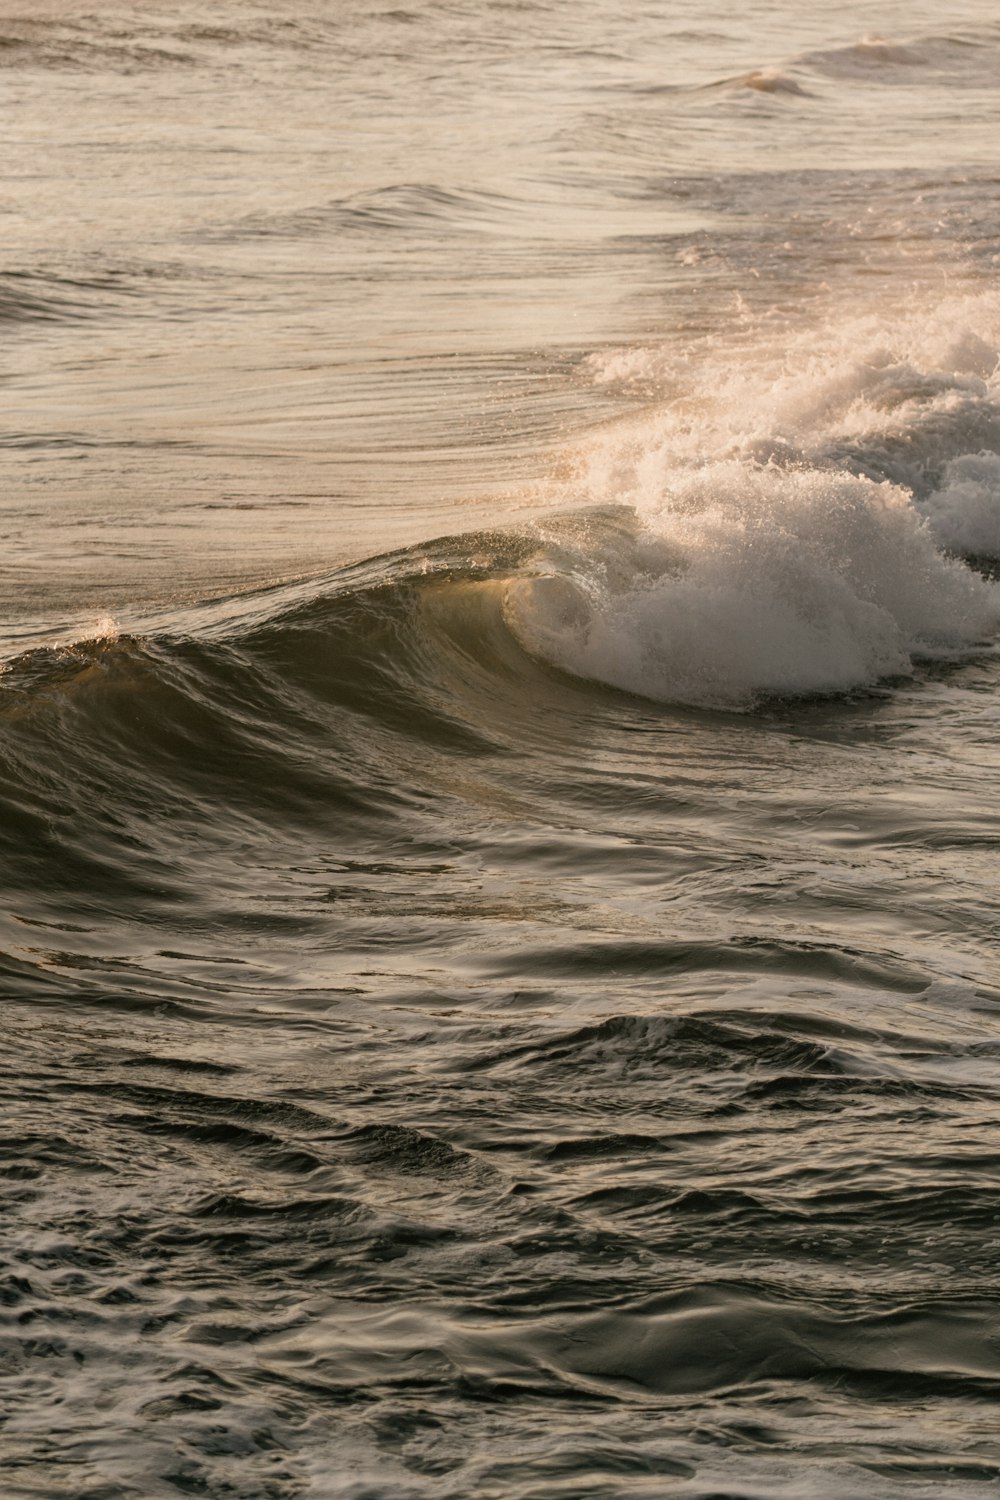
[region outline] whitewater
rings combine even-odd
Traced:
[[[1000,28],[985,4],[797,6],[542,0],[168,0],[160,7],[4,0],[0,14],[3,587],[0,627],[0,1201],[0,1491],[14,1500],[468,1500],[966,1500],[1000,1484],[998,1311],[1000,694],[1000,187],[995,167]]]

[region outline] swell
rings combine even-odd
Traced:
[[[998,591],[939,543],[992,559],[1000,553],[995,493],[1000,435],[995,398],[979,376],[925,382],[914,396],[910,371],[863,365],[859,375],[804,397],[822,410],[826,447],[779,461],[753,434],[738,462],[694,462],[669,407],[594,443],[585,482],[591,504],[528,528],[447,538],[366,562],[328,577],[119,626],[11,658],[0,678],[6,835],[15,869],[31,888],[50,867],[64,896],[97,885],[111,895],[134,887],[151,900],[175,899],[179,830],[208,829],[217,841],[257,822],[293,841],[304,828],[370,829],[394,817],[419,823],[454,764],[536,755],[557,776],[587,717],[617,716],[602,684],[670,703],[741,710],[768,696],[846,692],[910,673],[921,658],[963,659],[983,646],[1000,618]],[[850,403],[889,412],[894,428],[870,436],[865,459],[829,431]],[[893,442],[931,478],[907,493],[891,455]],[[138,827],[157,831],[151,842],[135,837]]]
[[[472,234],[493,230],[508,230],[521,219],[530,225],[530,221],[516,199],[500,193],[449,188],[431,183],[399,183],[355,194],[288,213],[255,214],[205,234],[210,239],[300,238],[325,235],[354,235],[383,237],[386,233],[436,237],[443,233]]]
[[[277,871],[295,867],[324,844],[339,853],[322,888],[324,900],[354,851],[367,869],[373,842],[440,841],[436,808],[454,795],[455,767],[505,757],[543,733],[531,704],[552,673],[532,662],[507,631],[499,604],[500,581],[531,547],[525,540],[474,536],[385,558],[333,578],[180,615],[131,634],[106,621],[95,637],[37,649],[12,659],[0,679],[4,877],[36,984],[69,968],[86,978],[89,934],[110,920],[124,946],[110,965],[104,943],[91,982],[128,989],[141,977],[145,935],[169,928],[172,948],[200,947],[193,935],[211,927],[233,954],[246,927],[288,938],[309,928],[310,916],[280,914],[279,875],[256,870],[266,910],[246,911],[255,872],[240,873],[241,852],[253,848]],[[238,957],[225,981],[239,988]]]
[[[89,13],[31,17],[26,15],[5,18],[0,36],[0,69],[50,70],[60,72],[125,73],[199,68],[232,70],[235,65],[258,66],[261,46],[278,54],[335,50],[342,34],[341,24],[326,17],[248,16],[231,7],[229,17],[223,7],[218,24],[196,23],[183,16],[143,16],[135,11],[122,9],[103,15]]]
[[[568,515],[539,529],[467,535],[379,558],[329,577],[162,615],[129,632],[106,621],[95,636],[21,653],[0,676],[0,831],[7,902],[0,965],[8,991],[56,1000],[70,990],[114,1009],[203,1017],[261,1003],[293,1004],[301,1014],[328,1006],[342,988],[368,990],[373,962],[405,1004],[443,961],[497,993],[515,995],[527,966],[537,987],[596,999],[617,988],[644,998],[668,982],[686,992],[719,992],[735,982],[830,986],[903,995],[927,986],[925,965],[892,928],[851,943],[837,925],[885,898],[878,886],[845,893],[803,865],[763,881],[751,831],[733,854],[723,798],[736,797],[730,754],[773,732],[765,711],[758,730],[742,716],[648,704],[558,668],[527,649],[510,623],[512,603],[581,553],[607,577],[645,543],[634,511],[612,507]],[[775,1109],[790,1108],[804,1097],[854,1099],[863,1085],[800,1066],[751,1080]],[[763,764],[762,826],[777,836],[790,819],[826,817],[826,792],[810,797]],[[874,808],[857,843],[899,840],[939,860],[948,840],[933,818],[915,819],[906,807],[894,818]],[[804,934],[770,918],[763,904],[784,895],[804,911],[803,879],[824,913]],[[920,890],[899,897],[897,928],[933,931],[941,916]],[[734,879],[761,910],[737,929],[719,914],[731,905]],[[847,704],[831,707],[827,732],[853,738],[855,715]],[[670,929],[640,914],[651,899],[678,902]],[[899,1085],[919,1095],[920,1078]]]
[[[7,271],[0,274],[0,324],[57,324],[112,317],[122,311],[132,311],[142,292],[135,277],[123,272],[111,271],[94,275],[73,275],[49,271],[32,270],[28,271]]]
[[[942,75],[952,87],[982,86],[994,68],[998,32],[995,26],[977,26],[904,38],[867,33],[849,45],[810,51],[799,56],[798,63],[833,81],[872,81],[881,84],[913,84],[912,73],[917,70]]]
[[[868,32],[846,45],[812,49],[798,54],[781,67],[762,67],[737,76],[697,86],[699,91],[727,91],[745,89],[770,94],[807,98],[843,86],[927,86],[930,79],[954,89],[983,87],[994,74],[998,34],[995,26],[973,26],[948,32],[933,32],[907,37]],[[808,78],[811,87],[802,86],[800,77]]]
[[[2,827],[10,902],[5,962],[11,982],[48,993],[69,979],[95,993],[197,1006],[271,983],[312,993],[313,974],[275,965],[267,952],[317,944],[334,928],[352,952],[440,951],[484,935],[480,975],[511,984],[526,955],[544,983],[572,980],[589,993],[616,976],[641,986],[644,973],[750,977],[761,972],[907,988],[921,981],[889,930],[874,948],[827,941],[833,911],[853,922],[849,888],[797,879],[793,898],[813,923],[807,938],[772,927],[688,926],[668,938],[645,926],[593,930],[556,889],[539,890],[529,911],[520,890],[472,891],[462,869],[493,838],[539,882],[588,869],[623,887],[654,879],[636,848],[651,822],[684,828],[671,877],[711,902],[731,899],[699,842],[699,825],[718,843],[713,776],[699,774],[706,752],[722,777],[734,710],[770,715],[835,694],[849,735],[851,697],[974,664],[988,675],[1000,612],[1000,591],[960,555],[1000,556],[997,485],[1000,466],[995,305],[982,297],[894,323],[871,316],[768,344],[762,336],[685,353],[632,348],[592,359],[580,374],[644,391],[639,416],[593,434],[552,496],[567,508],[534,525],[440,539],[305,582],[126,622],[10,658],[0,680]],[[883,836],[942,849],[942,831],[924,814],[906,826],[870,807],[860,843]],[[764,815],[803,816],[784,785]],[[954,819],[944,838],[982,836],[982,809],[973,824]],[[757,904],[770,900],[767,884],[742,871]],[[902,931],[912,903],[897,896]]]
[[[599,684],[616,676],[546,650],[541,628],[585,632],[592,643],[615,627],[622,599],[668,610],[657,592],[673,584],[692,590],[695,566],[627,507],[604,507],[567,515],[528,530],[465,535],[383,557],[326,578],[162,617],[126,630],[109,620],[93,635],[10,658],[0,679],[3,737],[5,826],[16,863],[44,867],[61,851],[64,892],[88,887],[88,870],[106,889],[123,863],[146,890],[170,888],[170,830],[259,820],[294,837],[303,827],[376,825],[387,817],[418,817],[441,765],[537,753],[556,765],[583,716],[617,712]],[[961,564],[945,559],[925,542],[907,554],[909,515],[888,507],[899,564],[893,584],[907,598],[893,607],[902,616],[927,582],[943,596],[924,605],[945,650],[975,641],[992,617],[991,589]],[[675,663],[711,705],[716,666],[704,653],[728,650],[705,621],[705,641],[687,640],[688,660]],[[657,661],[640,641],[622,685],[652,697],[685,697],[660,686]],[[876,487],[873,523],[867,489],[853,490],[844,526],[870,545],[885,506]],[[154,858],[132,846],[128,829],[156,820],[165,833],[163,854]],[[741,577],[722,575],[717,585],[717,627],[741,601]],[[801,658],[806,693],[827,686],[807,648]],[[948,642],[948,588],[958,597],[955,640]],[[828,540],[830,573],[837,578],[839,534]],[[844,678],[844,688],[877,679],[877,669]],[[807,523],[818,526],[822,511],[814,505],[799,530],[805,548]],[[787,549],[779,562],[794,579],[797,559]],[[827,485],[818,498],[828,511],[837,487]]]

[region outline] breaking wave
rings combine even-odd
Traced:
[[[527,648],[568,671],[653,698],[699,705],[747,707],[767,696],[846,692],[913,671],[917,661],[965,652],[990,639],[1000,620],[1000,590],[969,563],[1000,557],[1000,387],[996,303],[985,298],[939,306],[933,317],[861,318],[845,325],[777,339],[748,338],[735,350],[706,346],[681,357],[655,348],[612,352],[589,361],[592,378],[634,390],[652,402],[640,416],[598,436],[585,454],[575,481],[580,499],[629,506],[636,526],[596,546],[554,544],[547,567],[509,589],[508,619]]]

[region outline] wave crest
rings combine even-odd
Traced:
[[[765,696],[843,692],[911,671],[916,658],[952,653],[974,644],[1000,623],[1000,590],[939,550],[930,530],[898,487],[857,477],[812,471],[755,470],[730,462],[714,466],[683,480],[635,536],[605,542],[603,552],[554,557],[551,572],[509,585],[506,605],[509,622],[527,648],[570,672],[653,698],[696,705],[746,708]]]

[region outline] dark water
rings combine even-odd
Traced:
[[[998,792],[1000,436],[995,19],[971,6],[952,21],[891,6],[830,16],[560,4],[244,5],[2,14],[12,185],[4,266],[6,596],[0,693],[3,1073],[0,1162],[0,1493],[14,1497],[450,1500],[825,1500],[986,1495],[1000,1482]]]

